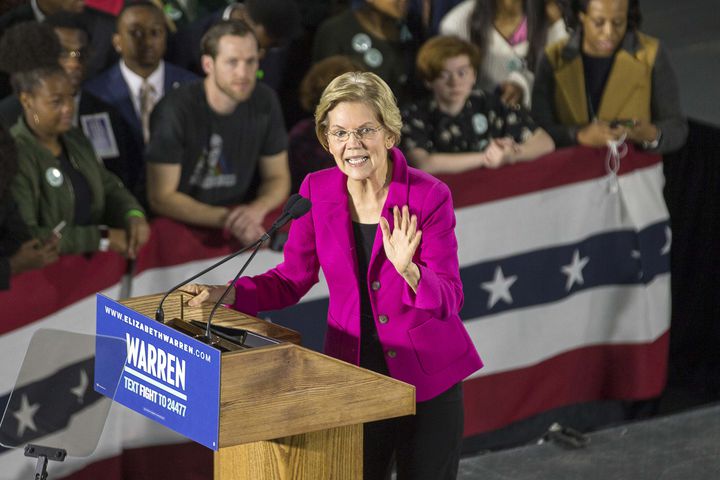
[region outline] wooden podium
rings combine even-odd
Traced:
[[[219,448],[214,454],[214,480],[239,480],[362,479],[362,423],[415,414],[415,388],[408,384],[301,347],[299,334],[289,329],[222,307],[216,313],[213,324],[240,328],[283,341],[279,344],[224,352],[221,357],[220,384]],[[190,320],[206,320],[212,306],[182,307],[181,293],[173,293],[164,304],[165,318],[182,331]],[[150,295],[119,301],[124,305],[152,319],[162,295]]]

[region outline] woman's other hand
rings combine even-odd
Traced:
[[[57,239],[53,237],[50,241],[43,243],[37,239],[32,239],[27,241],[22,244],[16,253],[9,258],[11,274],[15,275],[26,271],[43,267],[57,261],[59,254],[59,243]]]
[[[651,142],[657,139],[658,135],[658,130],[656,126],[650,122],[643,120],[636,120],[633,127],[627,129],[627,137],[635,143],[640,144],[644,142]]]
[[[484,152],[485,158],[484,166],[488,168],[496,169],[511,162],[515,153],[517,152],[518,146],[512,138],[499,138],[497,139],[492,139],[490,143]]]
[[[600,121],[596,121],[587,125],[578,131],[577,136],[577,142],[581,145],[593,147],[603,147],[607,146],[608,141],[616,141],[622,137],[623,133],[625,133],[625,127],[619,126],[613,128],[606,122]]]
[[[190,294],[194,296],[186,303],[191,307],[196,307],[201,305],[204,303],[214,304],[219,300],[227,287],[222,285],[187,284],[178,290]],[[223,303],[232,304],[235,302],[235,289],[231,288],[225,297]]]
[[[126,234],[127,238],[126,243],[126,251],[123,253],[130,259],[135,259],[140,248],[148,241],[150,234],[150,228],[145,218],[141,217],[131,217],[127,219],[126,230]]]

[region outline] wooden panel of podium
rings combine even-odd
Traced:
[[[219,448],[214,455],[214,480],[362,479],[362,423],[407,415],[415,414],[415,390],[413,386],[302,347],[298,333],[275,324],[225,308],[219,308],[213,320],[214,325],[236,327],[281,341],[271,345],[230,350],[222,353],[220,372],[220,389]],[[165,303],[165,316],[174,327],[191,335],[203,330],[188,323],[193,320],[204,321],[209,313],[211,306],[193,308],[181,305],[189,297],[174,292]],[[162,295],[150,295],[120,301],[126,306],[152,319]]]

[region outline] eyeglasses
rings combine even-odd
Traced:
[[[370,140],[374,138],[379,131],[384,128],[380,126],[378,127],[362,127],[352,130],[344,130],[340,129],[327,133],[337,141],[341,143],[347,142],[353,133],[359,142],[365,139]]]

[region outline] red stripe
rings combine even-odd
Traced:
[[[651,398],[660,394],[665,387],[669,334],[667,332],[652,344],[602,345],[576,349],[562,354],[534,366],[467,380],[464,385],[465,416],[465,437],[491,431],[542,412],[563,406],[596,400],[611,399],[635,400]]]
[[[470,205],[492,201],[601,177],[607,174],[605,165],[606,149],[579,147],[559,150],[534,161],[507,166],[496,170],[486,169],[476,169],[460,174],[437,176],[450,186],[453,196],[454,206],[458,208]],[[661,156],[640,152],[629,146],[627,155],[621,160],[619,174],[626,174],[634,170],[661,163]]]
[[[11,290],[0,292],[0,315],[2,319],[0,323],[0,334],[6,333],[48,316],[65,307],[118,283],[126,268],[126,261],[118,255],[111,253],[99,253],[88,256],[63,256],[55,263],[45,268],[24,273],[13,277],[11,283]]]

